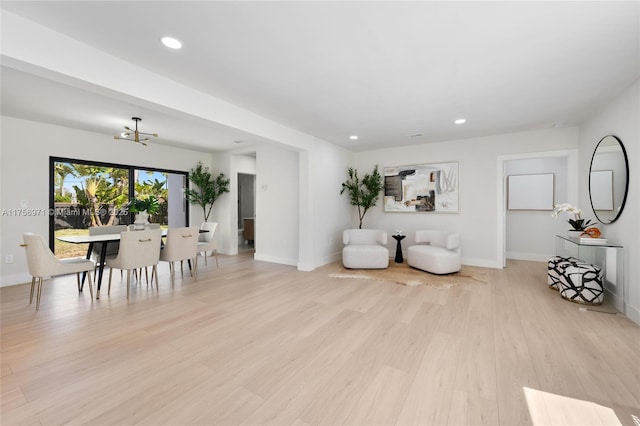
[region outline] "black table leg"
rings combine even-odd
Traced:
[[[86,259],[89,260],[91,257],[91,255],[93,248],[94,243],[92,241],[90,244],[89,242],[88,250],[86,255]],[[81,285],[79,291],[80,292],[82,292],[86,276],[87,272],[85,271],[82,276]]]
[[[396,263],[403,263],[403,255],[400,241],[398,241],[396,250],[395,259],[394,259]]]
[[[99,299],[100,294],[101,282],[103,274],[103,271],[106,260],[106,256],[108,241],[106,241],[102,244],[99,263],[97,286],[96,299]]]

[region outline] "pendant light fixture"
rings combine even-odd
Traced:
[[[137,117],[131,117],[135,122],[135,129],[132,129],[127,126],[124,126],[125,132],[123,132],[118,136],[114,136],[114,139],[119,140],[127,140],[147,146],[146,142],[150,140],[148,136],[158,137],[158,133],[149,133],[139,132],[138,127],[138,122],[142,120],[141,118]],[[144,135],[141,140],[140,135]]]

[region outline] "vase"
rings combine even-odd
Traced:
[[[147,211],[146,210],[144,211],[138,212],[135,217],[134,225],[134,229],[137,230],[144,230],[144,229],[149,227],[149,223],[148,221],[149,215]]]
[[[580,230],[571,230],[567,231],[567,237],[579,238],[584,231]]]

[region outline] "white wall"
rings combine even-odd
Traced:
[[[502,155],[573,149],[577,146],[577,128],[561,128],[540,130],[420,145],[368,151],[356,154],[355,165],[361,173],[370,171],[375,164],[383,167],[458,161],[460,176],[460,212],[454,214],[432,213],[384,213],[381,202],[367,214],[364,220],[364,227],[384,229],[390,234],[400,228],[408,236],[403,242],[403,249],[414,243],[414,230],[433,228],[461,232],[463,264],[502,268],[502,258],[498,254],[498,228],[503,222],[496,209],[498,197],[503,197],[497,191],[497,158]],[[395,249],[395,240],[391,239],[388,246],[392,253]],[[555,233],[549,233],[548,239],[553,241]],[[549,215],[549,222],[554,220]]]
[[[123,141],[115,141],[112,136],[94,133],[2,116],[0,145],[1,159],[0,210],[20,208],[20,200],[27,200],[31,209],[49,209],[49,156],[88,160],[93,160],[138,166],[183,171],[188,171],[196,165],[199,160],[206,164],[211,163],[211,154],[200,152],[168,147],[158,144],[151,144],[147,147]],[[0,244],[2,265],[0,286],[30,281],[23,249],[18,245],[22,243],[22,233],[27,232],[39,233],[48,238],[49,226],[49,219],[47,215],[31,216],[5,216],[0,217],[1,242]],[[5,264],[4,259],[6,254],[13,254],[16,261],[12,264]],[[192,216],[191,223],[201,223]]]
[[[517,259],[539,261],[546,261],[551,255],[555,254],[555,240],[548,235],[565,234],[569,226],[566,221],[568,218],[563,216],[555,220],[550,220],[552,210],[507,210],[506,215],[506,258],[511,259]],[[554,204],[567,202],[568,196],[567,157],[546,157],[538,158],[511,160],[505,162],[505,176],[515,175],[542,174],[550,173],[554,175]]]
[[[625,207],[616,223],[605,225],[600,223],[599,228],[604,231],[604,236],[610,240],[624,246],[625,315],[640,325],[640,261],[640,228],[639,224],[640,212],[640,180],[637,175],[640,168],[640,80],[635,83],[580,126],[579,139],[579,176],[580,204],[586,211],[590,205],[588,190],[588,182],[590,162],[594,149],[603,136],[612,134],[620,138],[627,151],[630,173],[629,190]]]
[[[298,152],[273,145],[263,145],[256,150],[256,196],[255,245],[254,259],[290,265],[296,265],[298,261],[299,219],[299,189]]]
[[[351,227],[351,208],[348,198],[340,195],[341,183],[347,179],[347,168],[353,165],[353,154],[332,144],[317,140],[311,150],[300,154],[300,179],[301,185],[300,204],[301,211],[300,238],[300,254],[298,265],[299,270],[311,270],[317,267],[340,259],[343,246],[342,237],[343,230]]]
[[[256,158],[247,157],[246,152],[224,153],[215,156],[211,169],[227,174],[231,180],[231,193],[217,202],[215,210],[215,220],[220,222],[219,246],[222,253],[237,254],[237,209],[231,200],[237,200],[237,173],[247,173],[256,174],[256,259],[270,262],[297,265],[299,270],[309,271],[340,258],[342,247],[342,231],[350,226],[351,211],[347,198],[339,195],[340,185],[346,177],[346,170],[353,162],[353,153],[324,141],[315,139],[311,149],[298,151],[287,146],[276,143],[250,149],[256,152]]]

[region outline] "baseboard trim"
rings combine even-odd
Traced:
[[[27,273],[22,273],[20,274],[15,274],[4,277],[0,283],[0,287],[5,287],[24,284],[27,283],[31,283],[31,276]]]
[[[495,269],[501,269],[503,268],[501,264],[497,264],[495,261],[487,259],[469,258],[463,257],[460,262],[464,265],[482,267],[490,268]]]
[[[537,261],[544,262],[548,261],[553,255],[547,254],[531,253],[517,252],[506,252],[506,258],[516,260]]]
[[[272,256],[267,256],[256,253],[254,255],[254,259],[260,261],[265,261],[265,262],[281,264],[293,266],[297,266],[297,259],[291,259],[283,258]]]
[[[633,322],[638,325],[640,325],[640,310],[637,309],[627,304],[625,304],[625,313],[624,311],[625,316]]]

